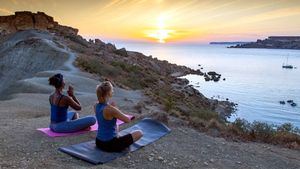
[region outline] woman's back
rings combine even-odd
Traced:
[[[113,94],[113,85],[108,81],[106,81],[96,87],[96,92],[99,103],[94,106],[95,110],[96,116],[98,123],[98,130],[97,137],[95,141],[97,147],[105,151],[112,152],[118,152],[123,150],[131,145],[135,141],[142,137],[142,131],[135,131],[118,137],[117,131],[117,127],[116,123],[117,119],[121,120],[127,123],[130,122],[130,119],[116,107],[114,103],[110,104],[107,104],[109,100]]]
[[[104,117],[104,110],[107,105],[108,104],[102,103],[98,103],[96,106],[95,113],[96,111],[96,117],[98,122],[98,126],[97,139],[98,139],[102,141],[108,141],[112,139],[117,136],[116,127],[116,118],[112,118],[112,120],[106,120]]]
[[[81,110],[81,106],[79,101],[77,99],[74,94],[74,88],[70,85],[67,92],[68,96],[63,95],[63,90],[65,86],[63,75],[59,73],[54,75],[49,78],[49,85],[50,85],[56,88],[55,89],[54,93],[50,95],[49,100],[51,108],[51,121],[50,126],[49,126],[52,131],[62,133],[75,132],[80,130],[85,129],[96,123],[96,119],[91,116],[92,117],[77,118],[79,117],[78,113],[74,112],[68,112],[68,108],[69,106],[74,109],[77,110]]]
[[[62,122],[67,120],[67,117],[68,105],[63,104],[63,99],[64,95],[59,95],[59,96],[55,98],[55,94],[54,94],[49,97],[49,101],[51,106],[51,123],[57,123]]]

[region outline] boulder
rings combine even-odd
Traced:
[[[95,39],[95,45],[103,47],[106,45],[104,42],[99,39]]]
[[[128,57],[128,54],[125,48],[123,48],[116,50],[115,53],[122,56],[127,57]]]
[[[116,51],[116,49],[115,45],[114,45],[110,43],[108,43],[108,45],[107,43],[105,47],[107,51],[112,52]]]
[[[285,101],[279,101],[280,104],[285,104]]]
[[[213,71],[211,71],[204,74],[205,81],[210,81],[211,80],[217,82],[220,80],[221,76],[221,74],[219,74]]]
[[[207,72],[208,75],[213,76],[217,76],[221,75],[213,71],[209,71],[211,72]]]

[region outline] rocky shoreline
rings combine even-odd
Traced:
[[[77,60],[77,65],[87,72],[99,74],[103,79],[107,78],[112,80],[121,87],[128,89],[143,89],[147,95],[157,102],[163,105],[162,107],[169,107],[165,105],[172,104],[171,112],[174,111],[181,115],[188,115],[198,107],[213,111],[218,110],[218,112],[224,121],[233,112],[234,108],[233,103],[226,101],[218,101],[209,99],[205,97],[197,90],[188,84],[188,80],[179,78],[188,74],[195,74],[200,76],[204,76],[207,80],[217,81],[220,79],[221,75],[214,72],[204,73],[199,70],[194,70],[184,66],[179,66],[175,64],[171,64],[166,61],[161,61],[150,56],[146,56],[138,52],[128,51],[124,48],[120,49],[116,49],[113,44],[106,44],[97,38],[94,42],[90,40],[88,48],[92,48],[92,51],[100,51],[98,52],[90,53],[85,49],[76,49],[79,51],[84,51]],[[110,69],[110,73],[115,74],[115,78],[111,74],[104,72],[108,70],[100,70],[94,67],[90,61],[112,66],[103,69]],[[180,98],[184,98],[187,103],[181,103]],[[139,79],[139,82],[132,80],[134,79]],[[132,75],[132,71],[136,73],[136,75]],[[169,108],[165,108],[170,112]],[[169,101],[170,97],[172,101]]]

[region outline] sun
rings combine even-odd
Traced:
[[[167,38],[169,38],[171,34],[173,31],[174,30],[159,29],[157,30],[149,30],[147,34],[148,37],[156,39],[159,43],[165,43]]]
[[[176,31],[164,28],[167,26],[165,26],[166,18],[162,16],[159,16],[157,20],[156,26],[157,28],[153,30],[146,30],[145,32],[146,36],[154,39],[158,41],[156,42],[162,43],[166,43],[166,39],[170,38],[172,34],[173,33]]]

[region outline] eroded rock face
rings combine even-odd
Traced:
[[[34,21],[32,15],[32,13],[30,12],[16,12],[15,15],[15,17],[13,21],[13,25],[15,26],[16,30],[23,30],[30,29],[34,28]]]
[[[24,11],[22,12],[15,12],[15,15],[4,16],[0,16],[0,34],[4,35],[7,34],[14,33],[18,31],[26,30],[30,29],[47,30],[51,32],[55,32],[60,34],[63,35],[77,35],[79,29],[75,29],[71,27],[59,25],[58,23],[54,21],[53,17],[49,16],[42,12],[33,13],[28,11]]]
[[[13,21],[15,17],[16,16],[10,15],[12,16],[0,16],[0,34],[7,34],[12,32],[16,32],[16,27],[14,25]]]
[[[54,21],[52,17],[48,16],[45,13],[39,12],[37,14],[33,16],[34,18],[35,23],[34,27],[37,29],[46,30],[49,28],[53,28],[54,26]]]

